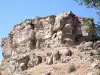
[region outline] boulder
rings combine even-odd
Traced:
[[[91,50],[91,54],[94,55],[99,55],[100,54],[98,50]]]
[[[51,75],[51,72],[47,72],[43,75]]]
[[[92,72],[90,72],[86,75],[100,75],[100,73]]]
[[[79,55],[81,60],[87,60],[92,61],[93,60],[91,56],[91,52],[89,51],[83,51],[85,52],[81,52]]]
[[[100,49],[100,41],[98,41],[93,44],[94,49],[96,49],[96,51],[99,47]]]
[[[53,57],[52,53],[47,53],[46,60],[46,64],[50,65],[53,64]]]
[[[55,51],[51,54],[53,54],[53,64],[54,64],[58,63],[56,62],[60,60],[60,56],[59,51]]]
[[[88,50],[86,51],[91,50],[93,49],[93,42],[82,42],[79,46],[78,48],[81,52],[82,51]]]
[[[72,51],[68,48],[60,48],[59,52],[60,56],[60,59],[62,63],[65,63],[67,60],[67,56],[71,56],[72,55]]]
[[[60,55],[65,54],[67,56],[71,56],[72,55],[72,51],[68,48],[66,47],[63,47],[59,48],[59,54],[62,54]]]

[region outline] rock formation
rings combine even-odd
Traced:
[[[65,13],[67,12],[61,13],[61,14],[57,16],[53,15],[45,17],[39,17],[32,19],[28,19],[21,23],[14,26],[13,30],[10,32],[8,37],[6,37],[2,40],[2,44],[1,46],[3,50],[2,51],[3,59],[0,67],[1,75],[45,75],[67,75],[94,75],[94,70],[96,68],[90,68],[90,64],[94,63],[95,61],[96,63],[98,62],[99,64],[95,64],[99,66],[98,69],[100,70],[100,41],[93,41],[96,32],[95,29],[95,25],[92,18],[81,18],[77,16],[70,11],[71,12]],[[66,69],[69,66],[66,64],[72,64],[70,63],[74,63],[77,69],[76,68],[76,72],[72,72],[75,74],[68,74]],[[60,67],[59,63],[60,64],[62,64],[61,66],[65,65],[66,68],[63,68],[60,71],[60,68],[56,69],[56,66]],[[82,74],[80,69],[84,69],[85,67],[87,71],[84,70]],[[59,72],[60,73],[58,74],[53,72],[51,72],[55,70]],[[70,72],[73,71],[73,65],[70,69]],[[100,74],[96,72],[95,75],[100,75]],[[65,69],[64,74],[61,71]],[[84,65],[88,66],[88,68],[87,69]],[[93,72],[93,73],[88,73],[88,71],[91,72],[89,71]],[[89,65],[86,65],[86,63],[89,63]],[[82,67],[82,64],[84,68],[80,68]],[[53,68],[51,70],[49,67]],[[90,69],[90,70],[88,69],[89,67]],[[47,67],[48,66],[49,66],[48,68]]]

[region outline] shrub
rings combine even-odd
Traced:
[[[76,71],[76,68],[75,63],[74,65],[73,63],[69,65],[68,70],[69,73]]]

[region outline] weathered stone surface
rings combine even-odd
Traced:
[[[68,48],[66,47],[63,47],[59,48],[59,54],[62,54],[60,55],[65,54],[67,56],[71,56],[72,55],[72,51]]]
[[[51,75],[51,73],[49,72],[47,72],[43,75]]]
[[[52,53],[47,53],[46,62],[46,64],[50,65],[53,64],[53,57]]]
[[[100,54],[98,50],[91,50],[91,54],[94,55],[99,55]]]
[[[99,63],[98,61],[94,67],[95,68],[100,70],[100,60]]]
[[[20,24],[15,26],[13,30],[12,32],[11,30],[10,37],[13,45],[18,44],[24,41],[24,40],[33,39],[35,38],[35,33],[33,29],[33,24],[32,26],[31,20],[28,20],[24,21],[24,22]]]
[[[2,42],[2,47],[3,49],[2,54],[4,58],[5,59],[10,58],[12,53],[12,47],[11,42],[9,37],[7,37],[3,39]]]
[[[85,23],[88,19],[91,23],[92,24],[90,25],[95,27],[92,19],[84,18],[80,18],[71,12],[71,11],[67,13],[65,12],[64,12],[56,16],[54,15],[49,16],[45,17],[39,17],[32,19],[28,19],[21,23],[14,26],[13,30],[10,32],[9,36],[3,39],[2,41],[2,45],[1,45],[3,49],[2,51],[3,56],[3,60],[1,64],[0,68],[2,75],[6,75],[3,73],[7,72],[8,74],[9,75],[32,75],[34,74],[29,74],[25,71],[31,70],[31,69],[41,65],[44,63],[50,66],[56,65],[60,63],[64,63],[73,61],[72,60],[76,62],[77,61],[88,61],[89,58],[93,57],[93,61],[92,62],[94,61],[99,59],[100,53],[99,44],[100,42],[98,41],[94,43],[91,40],[93,35],[91,34],[94,32],[95,34],[95,29],[92,33],[89,29],[89,26]],[[76,48],[77,44],[79,46],[78,51]],[[48,73],[47,75],[49,75]],[[78,75],[77,73],[76,75]],[[98,56],[98,59],[97,58]],[[79,59],[80,58],[82,59]]]
[[[26,56],[18,60],[18,64],[21,71],[27,70],[28,68],[29,56]]]
[[[92,72],[91,72],[86,75],[100,75],[100,73]]]
[[[94,49],[98,49],[100,46],[100,41],[98,41],[93,44]]]
[[[89,50],[93,49],[93,42],[82,42],[79,46],[78,48],[80,51]]]
[[[53,64],[55,64],[60,60],[60,56],[59,51],[55,51],[51,54],[53,54]]]
[[[17,74],[14,75],[35,75],[30,72],[23,71],[25,72],[21,72]]]
[[[69,13],[62,13],[56,17],[55,23],[53,29],[55,31],[61,30],[62,32],[62,41],[65,43],[67,43],[67,40],[69,44],[69,40],[66,39],[70,39],[73,44],[76,40],[77,36],[82,35],[81,30],[81,25],[78,19],[72,12],[67,12]],[[76,25],[77,25],[77,26],[76,27]],[[71,45],[72,45],[72,44],[71,43]]]
[[[79,18],[80,21],[82,26],[81,27],[83,37],[84,36],[86,41],[91,40],[94,38],[91,36],[95,36],[95,26],[93,18]]]

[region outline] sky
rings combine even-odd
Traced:
[[[89,9],[84,6],[81,6],[73,0],[0,0],[0,11],[1,9],[0,14],[0,42],[2,38],[8,36],[8,35],[12,29],[13,29],[14,25],[18,24],[26,19],[30,19],[37,16],[41,16],[56,15],[60,14],[62,12],[66,12],[71,11],[78,16],[85,17],[93,17],[96,23],[98,19],[98,16],[96,14],[96,10],[94,9]],[[2,50],[0,46],[0,62],[2,59]]]

